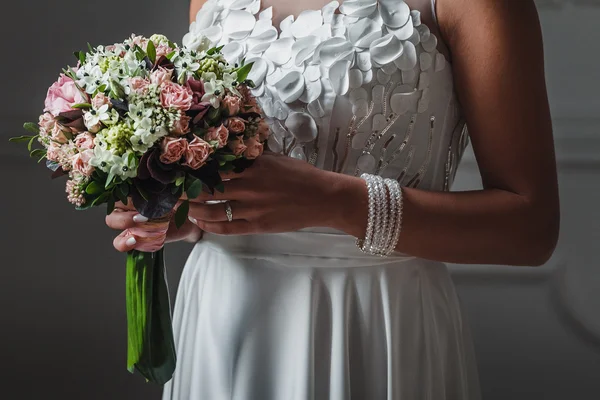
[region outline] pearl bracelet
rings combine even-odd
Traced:
[[[365,173],[360,176],[366,182],[369,201],[368,217],[366,233],[364,239],[357,239],[357,246],[364,252],[368,254],[383,256],[389,256],[395,249],[398,241],[402,223],[402,190],[398,182],[393,179],[383,179],[382,177]]]

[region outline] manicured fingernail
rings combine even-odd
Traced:
[[[197,225],[198,221],[194,218],[192,216],[188,216],[188,218],[193,224]]]
[[[135,238],[136,237],[131,237],[126,240],[126,244],[129,248],[130,247],[134,246],[137,242]]]
[[[143,223],[148,221],[149,219],[146,217],[140,214],[136,214],[133,218],[134,222],[139,223]]]

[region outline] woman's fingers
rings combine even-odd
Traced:
[[[116,250],[120,252],[127,252],[134,249],[137,243],[137,239],[127,230],[125,230],[113,240],[113,245]]]
[[[106,224],[111,228],[117,230],[123,230],[131,228],[148,221],[148,219],[144,217],[136,211],[126,211],[115,209],[111,214],[106,217]]]
[[[212,203],[190,203],[189,216],[191,221],[197,225],[197,220],[208,222],[228,222],[226,204],[228,204],[231,209],[233,220],[248,220],[258,213],[257,212],[256,208],[249,208],[244,206],[244,204],[236,201],[226,201],[228,202]]]

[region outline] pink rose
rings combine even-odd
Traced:
[[[249,137],[245,142],[245,146],[246,144],[247,148],[244,153],[244,157],[248,159],[254,159],[261,155],[263,152],[263,144],[258,141],[255,137]]]
[[[160,86],[167,82],[171,82],[173,71],[172,69],[167,69],[160,67],[151,73],[150,79],[151,83],[155,84],[159,86]]]
[[[58,123],[55,123],[54,127],[51,133],[52,140],[62,144],[66,143],[68,140],[67,136],[66,138],[66,133],[61,127]]]
[[[188,141],[184,138],[165,137],[161,143],[161,150],[160,161],[166,164],[171,164],[179,161],[184,155],[188,149]]]
[[[150,82],[149,80],[139,77],[132,77],[134,78],[130,78],[129,83],[130,88],[135,92],[139,94],[143,94],[147,93]]]
[[[160,96],[163,107],[168,108],[173,108],[185,111],[187,111],[192,107],[193,95],[192,90],[188,87],[171,82],[165,82],[162,87],[161,95]]]
[[[92,149],[95,147],[94,141],[94,137],[88,132],[85,132],[80,134],[75,138],[74,142],[79,151],[87,150]]]
[[[51,141],[47,149],[47,153],[46,155],[48,160],[51,161],[55,162],[59,162],[60,150],[60,144]]]
[[[229,117],[226,122],[228,129],[232,132],[238,134],[244,132],[246,128],[245,121],[242,119],[238,117]]]
[[[185,159],[184,165],[185,165],[193,169],[198,169],[203,166],[212,152],[214,151],[211,145],[205,141],[195,135],[194,139],[188,144],[188,148],[185,155]]]
[[[228,142],[228,146],[231,151],[232,151],[234,155],[239,156],[243,154],[246,151],[247,147],[243,142],[241,138],[237,137],[237,138]]]
[[[50,135],[56,123],[55,119],[53,115],[49,113],[43,113],[39,118],[39,122],[38,124],[40,128],[40,133],[42,136],[46,136]]]
[[[186,134],[190,132],[190,126],[191,117],[187,116],[184,112],[181,112],[180,119],[175,122],[171,128],[171,133],[175,135],[181,136]]]
[[[264,142],[269,138],[270,134],[270,128],[268,124],[265,120],[260,120],[260,121],[257,126],[257,133],[259,137],[259,141]]]
[[[241,104],[241,98],[237,97],[237,96],[236,96],[229,95],[225,96],[221,103],[222,108],[226,109],[228,113],[228,115],[232,116],[238,114],[240,110]]]
[[[90,160],[94,155],[94,151],[89,149],[75,155],[72,162],[72,170],[80,173],[85,176],[91,176],[95,168],[90,164]]]
[[[49,89],[45,101],[45,112],[49,112],[55,117],[64,112],[71,110],[74,104],[83,103],[87,101],[77,88],[74,81],[70,78],[63,74],[61,74],[57,82],[55,82]]]
[[[213,127],[209,128],[207,134],[206,132],[205,139],[208,141],[218,141],[218,148],[223,148],[228,143],[229,132],[222,123],[219,127]]]
[[[156,53],[157,61],[160,57],[165,56],[166,56],[172,52],[173,52],[174,49],[173,49],[169,46],[165,44],[160,44],[156,46]]]
[[[96,109],[98,109],[104,105],[108,104],[109,105],[111,104],[110,99],[111,98],[107,97],[104,93],[98,93],[92,100],[91,105]]]

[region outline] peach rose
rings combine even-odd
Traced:
[[[187,111],[191,108],[193,99],[193,94],[191,89],[187,87],[169,81],[163,84],[161,94],[160,96],[163,107],[178,109],[183,111]]]
[[[226,122],[228,129],[232,132],[238,134],[244,132],[246,128],[245,121],[242,119],[238,117],[229,117]]]
[[[149,80],[139,77],[132,77],[134,78],[130,78],[129,83],[130,88],[135,92],[139,94],[143,94],[147,93],[150,82]]]
[[[175,122],[171,128],[171,133],[180,136],[184,135],[190,132],[190,127],[189,127],[191,119],[191,117],[187,116],[185,113],[181,112],[180,119]]]
[[[90,164],[90,160],[94,155],[94,150],[89,149],[77,154],[73,159],[72,164],[72,170],[80,173],[85,176],[91,176],[95,168]]]
[[[165,137],[161,143],[161,150],[160,161],[166,164],[171,164],[179,161],[184,155],[188,149],[188,143],[185,138],[181,138]]]
[[[198,169],[204,165],[208,159],[211,153],[214,151],[211,145],[194,134],[194,139],[188,144],[188,148],[185,155],[185,161],[183,164],[193,169]]]
[[[244,143],[247,147],[243,154],[245,158],[250,159],[254,159],[261,155],[263,152],[263,144],[258,141],[255,137],[249,137]]]
[[[95,147],[94,141],[94,137],[89,133],[85,132],[80,134],[75,138],[74,142],[77,148],[81,151],[85,150],[92,149]]]
[[[111,98],[107,97],[104,93],[98,93],[92,100],[91,105],[96,109],[98,109],[104,105],[108,104],[109,105],[111,104],[110,99]]]
[[[166,44],[162,44],[162,43],[156,46],[156,58],[158,59],[163,56],[166,56],[172,52],[173,52],[174,49],[173,49],[169,46]]]
[[[72,106],[75,104],[87,102],[87,101],[76,86],[74,81],[70,78],[63,74],[61,74],[58,80],[49,89],[45,101],[45,107],[44,112],[49,112],[55,117],[59,115],[60,113],[72,110]]]
[[[159,86],[160,86],[167,82],[171,82],[172,77],[173,73],[173,70],[160,67],[150,74],[150,82]]]
[[[66,143],[68,140],[65,133],[58,123],[55,123],[54,127],[51,133],[52,140],[62,144]]]
[[[238,114],[240,110],[241,104],[241,98],[240,98],[236,96],[229,95],[225,96],[221,103],[222,108],[228,111],[228,115],[232,116]]]
[[[218,148],[222,148],[226,145],[228,141],[229,133],[228,129],[222,124],[218,127],[213,127],[209,128],[204,138],[208,141],[218,141]]]
[[[51,141],[47,149],[47,153],[46,155],[48,160],[54,162],[59,162],[60,154],[60,144]]]
[[[246,151],[247,147],[243,142],[242,138],[237,137],[237,138],[228,142],[228,146],[231,151],[232,151],[234,155],[239,156],[243,154]]]
[[[39,118],[39,122],[38,124],[40,128],[40,133],[43,137],[44,136],[50,135],[56,123],[53,115],[49,113],[43,113]]]
[[[257,133],[259,137],[259,141],[263,142],[267,140],[269,138],[270,134],[270,128],[268,124],[265,120],[260,120],[260,121],[257,126]]]

